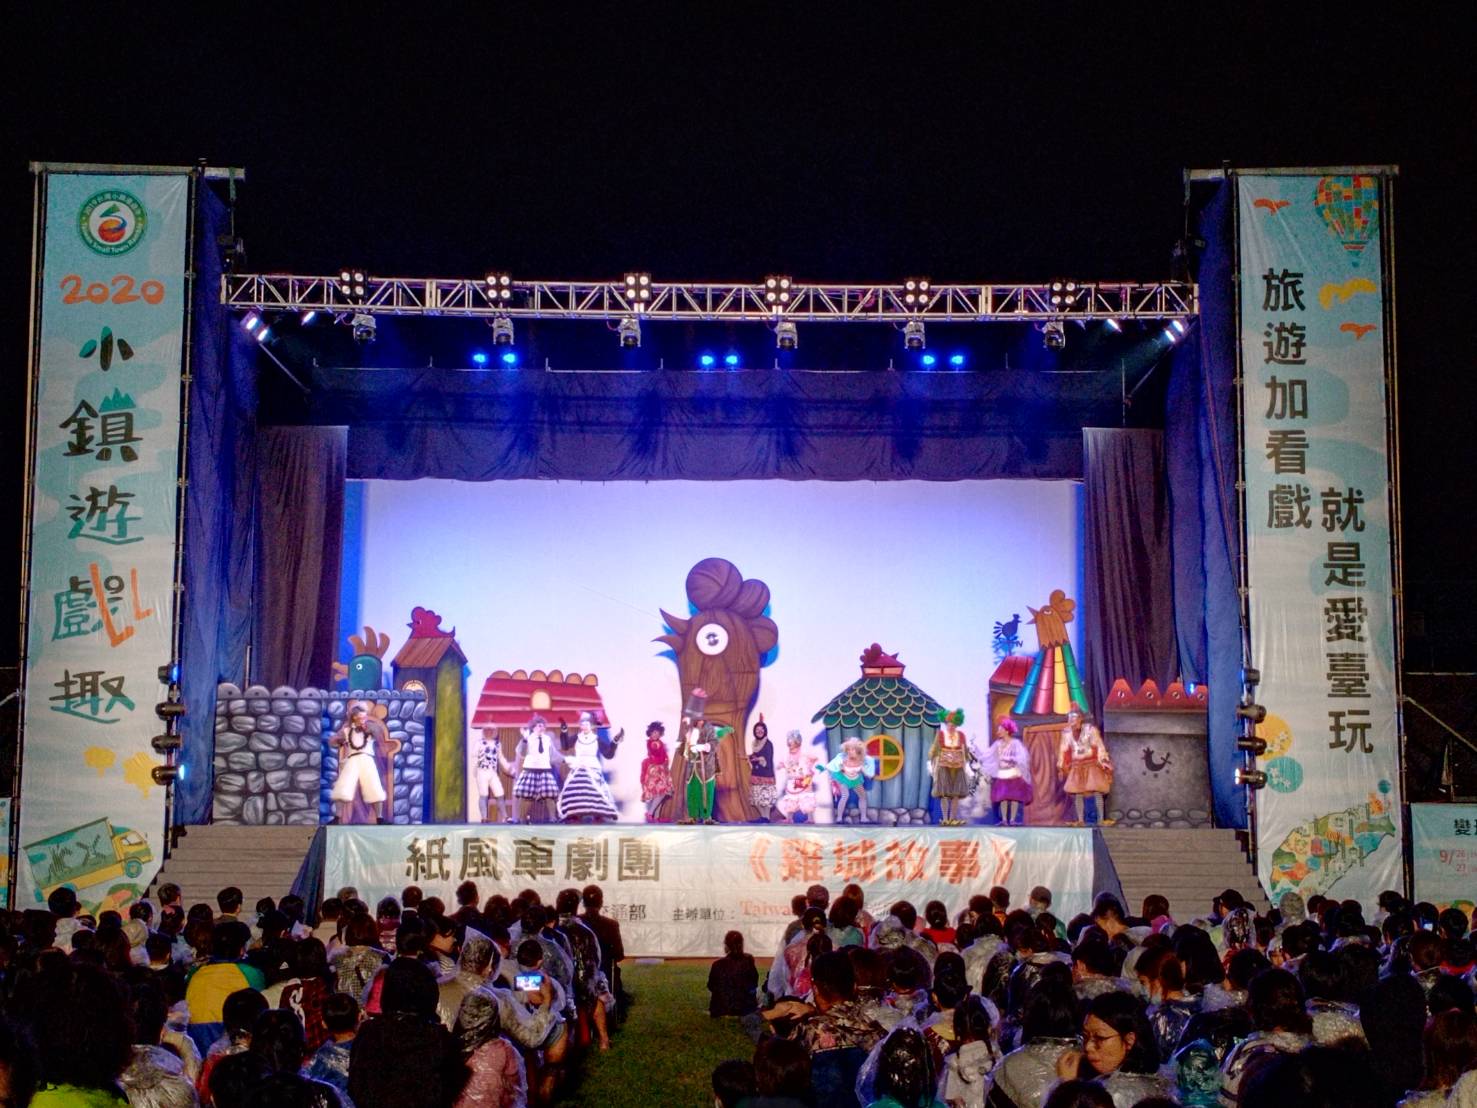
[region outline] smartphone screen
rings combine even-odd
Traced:
[[[535,972],[531,973],[519,973],[515,975],[515,988],[522,991],[535,991],[541,988],[544,977],[543,973]]]

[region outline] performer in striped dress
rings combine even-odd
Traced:
[[[594,717],[589,711],[581,713],[577,730],[572,733],[562,719],[560,725],[560,740],[569,769],[557,805],[559,819],[567,822],[602,821],[614,822],[618,817],[618,811],[604,775],[602,758],[613,756],[623,736],[623,729],[610,739],[607,728],[596,729]]]

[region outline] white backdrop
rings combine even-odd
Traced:
[[[629,740],[611,767],[612,787],[627,819],[640,821],[639,772],[646,723],[662,719],[672,739],[680,710],[676,666],[655,638],[665,632],[658,609],[686,617],[685,578],[691,566],[707,556],[723,557],[769,586],[780,647],[762,676],[756,711],[763,713],[778,747],[789,728],[820,734],[810,717],[860,675],[858,655],[874,640],[903,659],[908,677],[941,702],[966,709],[968,733],[985,715],[994,623],[1019,614],[1025,651],[1037,648],[1026,605],[1041,606],[1056,587],[1079,599],[1079,486],[1073,482],[1009,481],[844,483],[771,481],[570,483],[543,481],[459,482],[360,482],[361,511],[346,533],[346,622],[389,632],[391,657],[404,641],[411,608],[420,605],[439,612],[469,657],[469,713],[492,670],[543,669],[596,674],[608,714]]]

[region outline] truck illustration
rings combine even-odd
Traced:
[[[24,849],[35,887],[37,900],[43,901],[57,888],[67,886],[77,890],[115,880],[121,877],[136,878],[141,875],[144,866],[152,861],[152,850],[143,834],[125,827],[114,827],[106,816],[74,828],[25,845]]]

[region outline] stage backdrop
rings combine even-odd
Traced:
[[[1454,906],[1470,914],[1477,905],[1477,804],[1430,804],[1411,804],[1412,855],[1414,866],[1414,895],[1418,901],[1428,901],[1443,909]]]
[[[1273,900],[1288,890],[1372,902],[1381,890],[1401,888],[1400,808],[1386,393],[1387,314],[1382,266],[1382,180],[1376,176],[1244,176],[1239,179],[1241,356],[1252,660],[1263,676],[1258,698],[1271,713],[1266,724],[1268,787],[1258,795],[1259,872]]]
[[[187,176],[47,174],[44,242],[38,286],[41,315],[37,377],[23,757],[19,817],[18,907],[33,907],[58,885],[72,885],[89,909],[120,907],[143,893],[162,860],[165,789],[152,783],[151,771],[160,761],[149,741],[161,726],[152,709],[162,694],[156,670],[170,660],[170,629],[178,468],[179,405],[189,182]]]
[[[1034,653],[1036,642],[1027,606],[1042,607],[1056,588],[1079,598],[1079,485],[1067,481],[887,482],[691,481],[588,483],[537,481],[459,482],[351,482],[345,542],[344,632],[370,625],[390,635],[389,658],[402,646],[413,607],[427,607],[439,614],[469,660],[469,705],[493,670],[554,670],[597,675],[599,694],[614,727],[626,729],[626,741],[610,768],[613,790],[627,820],[641,822],[639,773],[647,723],[662,720],[673,745],[682,708],[676,666],[663,643],[662,609],[684,620],[691,612],[684,584],[689,570],[703,558],[722,557],[770,589],[767,615],[778,627],[778,648],[764,656],[753,722],[762,711],[779,756],[790,728],[819,741],[825,729],[811,717],[861,676],[859,654],[874,641],[901,658],[908,678],[941,703],[966,709],[966,733],[983,737],[988,681],[996,665],[995,624],[1018,620],[1021,649]]]
[[[749,950],[761,956],[775,949],[791,916],[790,897],[812,883],[862,885],[868,909],[880,919],[899,898],[919,907],[936,898],[957,911],[968,897],[998,884],[1011,890],[1013,904],[1025,905],[1032,887],[1043,884],[1053,891],[1053,913],[1063,920],[1090,909],[1094,886],[1093,831],[1055,828],[1017,829],[995,833],[976,828],[920,828],[909,833],[846,828],[811,834],[804,827],[584,828],[553,825],[484,831],[475,827],[328,827],[324,873],[325,896],[351,885],[368,904],[414,883],[451,905],[457,884],[472,879],[482,900],[498,892],[511,898],[524,888],[537,888],[548,903],[557,889],[600,883],[605,893],[605,913],[620,921],[625,949],[630,956],[700,957],[721,955],[725,931],[741,930]]]

